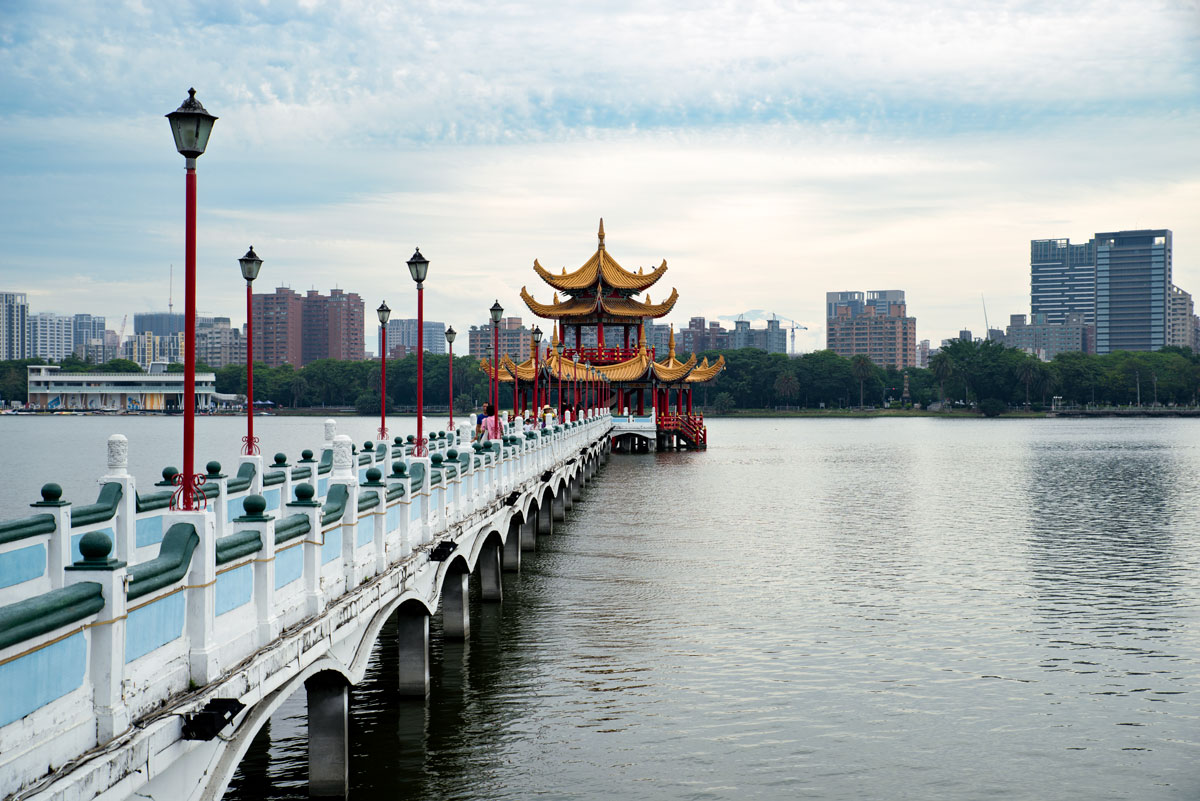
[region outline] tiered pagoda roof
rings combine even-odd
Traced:
[[[670,313],[679,296],[674,287],[666,300],[655,305],[648,296],[641,302],[631,296],[645,291],[656,283],[668,270],[665,259],[659,267],[647,272],[640,268],[636,274],[622,267],[605,249],[603,222],[601,218],[598,234],[598,247],[594,254],[578,269],[568,274],[564,267],[561,273],[556,275],[542,267],[535,258],[534,271],[555,290],[552,304],[540,303],[522,286],[521,297],[533,313],[541,318],[571,321],[589,319],[603,315],[608,317],[633,319],[660,318]],[[568,295],[567,299],[559,301],[558,291]]]

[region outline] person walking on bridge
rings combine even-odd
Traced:
[[[489,403],[485,407],[485,416],[482,422],[482,433],[485,438],[489,440],[500,440],[503,435],[503,423],[497,411],[495,406]]]

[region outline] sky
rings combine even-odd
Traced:
[[[650,299],[681,293],[668,323],[759,310],[808,326],[795,340],[801,352],[823,347],[826,291],[903,289],[920,338],[937,342],[967,328],[1002,327],[1010,313],[1029,313],[1029,241],[1040,237],[1085,241],[1100,230],[1172,228],[1175,284],[1200,294],[1200,2],[881,2],[553,2],[199,2],[8,0],[0,8],[0,291],[28,291],[31,311],[104,314],[114,331],[125,314],[166,310],[174,265],[174,308],[183,307],[184,170],[163,115],[179,106],[190,86],[218,121],[198,169],[198,309],[244,322],[244,288],[236,261],[252,243],[264,264],[255,287],[358,291],[367,305],[368,349],[378,340],[372,310],[386,299],[395,317],[415,316],[415,290],[404,263],[418,245],[430,261],[425,316],[464,329],[483,322],[493,301],[529,321],[520,288],[547,302],[552,292],[531,271],[534,258],[549,269],[577,269],[595,252],[597,220],[604,217],[608,250],[626,269],[670,265]]]

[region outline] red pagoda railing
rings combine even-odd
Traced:
[[[661,431],[671,431],[680,433],[698,447],[706,447],[707,436],[702,414],[670,413],[660,413],[657,419],[657,428]]]
[[[586,362],[593,364],[611,364],[626,361],[637,357],[639,352],[637,347],[625,348],[606,347],[604,348],[582,347],[576,348],[568,347],[563,350],[564,357],[575,361]],[[647,349],[651,359],[654,359],[654,348]]]

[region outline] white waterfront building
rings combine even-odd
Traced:
[[[166,365],[152,365],[151,373],[62,373],[58,365],[29,365],[27,403],[30,408],[54,411],[79,410],[134,411],[163,411],[167,409],[182,409],[185,373],[169,373],[162,369]],[[195,382],[196,409],[202,412],[237,400],[240,396],[217,396],[215,373],[196,373]]]

